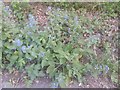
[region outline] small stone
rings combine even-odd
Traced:
[[[83,85],[81,84],[83,83],[79,83],[79,86]]]
[[[15,73],[15,76],[18,76],[19,74],[19,72],[17,70]]]
[[[69,83],[72,84],[74,82],[72,81]]]
[[[89,87],[89,85],[86,86]]]
[[[37,83],[39,83],[38,79],[36,82]]]

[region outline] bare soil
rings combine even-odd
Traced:
[[[2,87],[5,88],[28,88],[26,87],[33,88],[51,88],[52,81],[51,80],[51,79],[46,76],[41,78],[38,78],[35,80],[33,82],[30,86],[27,86],[24,79],[26,76],[22,73],[18,73],[17,71],[15,72],[10,74],[6,72],[2,74],[2,86],[0,88]],[[108,78],[104,77],[100,77],[96,78],[88,75],[88,76],[85,77],[85,82],[83,83],[79,83],[75,80],[71,81],[67,87],[68,88],[117,88],[117,86],[111,82]]]

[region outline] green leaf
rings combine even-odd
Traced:
[[[32,59],[31,54],[30,56],[27,52],[25,55],[26,58],[31,60]]]
[[[118,74],[114,72],[113,72],[111,76],[111,80],[116,83],[118,83]]]
[[[79,73],[77,73],[77,77],[79,82],[82,82],[82,78],[83,78],[81,74]]]
[[[10,58],[10,63],[7,68],[12,67],[10,66],[14,65],[18,58],[18,56],[16,55],[12,55]]]
[[[18,62],[21,68],[23,65],[25,65],[25,61],[23,59],[19,59]]]
[[[14,61],[18,59],[18,56],[16,55],[12,55],[10,58],[11,61]]]
[[[37,70],[41,69],[41,65],[40,64],[36,64],[34,67],[35,70]]]
[[[72,61],[73,65],[72,63],[73,68],[75,68],[77,70],[81,70],[82,68],[82,66],[78,60],[74,60]]]
[[[66,52],[64,55],[65,58],[70,61],[71,59],[70,55],[71,57],[70,53]]]
[[[40,77],[44,77],[45,75],[46,74],[42,71],[40,71],[39,74]]]
[[[55,67],[56,66],[50,65],[47,69],[46,73],[47,72],[48,73],[52,73],[54,71]]]
[[[55,65],[57,63],[53,60],[48,60],[48,64],[51,65]]]
[[[68,76],[67,75],[65,81],[67,86],[70,84],[71,78]]]
[[[10,49],[16,49],[16,47],[14,45],[7,42],[3,45],[7,48]]]
[[[43,58],[41,65],[43,69],[44,66],[48,66],[49,65],[47,60],[44,60]]]
[[[72,50],[72,44],[66,44],[68,45],[64,46],[64,51],[68,51],[68,52]]]
[[[37,53],[36,53],[32,51],[31,52],[31,56],[35,57],[36,59],[37,57]]]
[[[88,48],[83,50],[86,50],[84,51],[90,54],[93,54],[94,56],[94,51],[91,49]]]
[[[64,74],[60,73],[58,79],[59,84],[61,88],[65,88],[66,86],[65,80],[65,76],[62,75]]]
[[[34,69],[33,72],[33,73],[35,76],[39,76],[39,72],[38,69]]]
[[[60,64],[65,64],[66,60],[67,59],[61,58],[60,59]]]
[[[71,77],[72,77],[72,70],[70,69],[68,73],[68,76]]]

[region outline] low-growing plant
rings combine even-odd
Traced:
[[[69,10],[74,8],[75,10],[79,10],[81,8],[87,9],[88,11],[92,10],[94,6],[98,6],[98,3],[93,3],[79,2],[71,2],[67,1],[69,2],[48,2],[44,4],[52,6],[55,7],[57,7],[65,9],[69,9]]]
[[[0,46],[1,44],[0,49],[0,67],[2,67],[2,38],[0,41]],[[1,36],[1,32],[0,34]]]
[[[68,2],[53,2],[45,3],[46,5],[50,5],[54,7],[57,7],[70,10],[75,9],[76,10],[85,9],[89,12],[92,12],[90,11],[95,12],[96,11],[100,12],[104,12],[108,15],[106,16],[114,17],[118,15],[119,12],[120,14],[119,9],[120,5],[119,7],[120,3],[120,2],[113,2],[115,1],[107,2],[103,2],[105,3],[99,2],[93,2],[89,3],[85,2],[72,2],[66,1]]]
[[[33,83],[31,82],[38,77],[42,77],[46,74],[55,82],[57,82],[57,86],[63,87],[67,86],[72,79],[75,79],[79,81],[77,82],[82,82],[83,79],[86,74],[89,73],[92,75],[97,76],[101,74],[107,75],[109,73],[114,71],[112,78],[115,82],[117,81],[115,77],[116,75],[116,67],[113,67],[112,61],[105,56],[109,55],[110,54],[105,54],[103,60],[99,61],[96,57],[93,47],[94,45],[98,45],[100,41],[100,36],[94,34],[95,29],[100,30],[101,30],[100,26],[102,25],[102,21],[100,18],[99,22],[96,18],[92,21],[90,20],[86,17],[81,14],[79,17],[75,11],[71,11],[63,10],[59,8],[55,9],[57,8],[48,7],[48,12],[46,13],[48,16],[48,21],[47,26],[44,26],[44,30],[38,30],[38,26],[36,26],[35,17],[31,14],[28,15],[30,22],[24,24],[22,28],[17,25],[18,24],[11,20],[4,13],[10,13],[3,10],[3,21],[2,26],[3,26],[2,35],[3,52],[2,53],[3,57],[2,58],[3,69],[7,69],[12,72],[15,68],[16,69],[22,72],[25,71],[30,81],[29,83]],[[110,44],[107,44],[106,48],[108,48]],[[84,36],[87,34],[89,36]]]
[[[22,27],[26,24],[23,22],[27,22],[25,21],[28,13],[32,12],[32,10],[30,10],[31,8],[28,2],[29,0],[27,2],[27,0],[23,2],[17,1],[11,1],[13,2],[9,3],[9,7],[10,6],[12,10],[12,14],[14,18],[14,21],[15,19],[17,24],[18,22],[18,26],[19,24],[21,28]]]

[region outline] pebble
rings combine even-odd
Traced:
[[[36,82],[37,83],[39,83],[38,79]]]
[[[83,83],[79,83],[79,86],[83,85],[81,84]]]
[[[89,85],[86,86],[89,87]]]
[[[69,83],[72,84],[74,82],[72,81]]]

